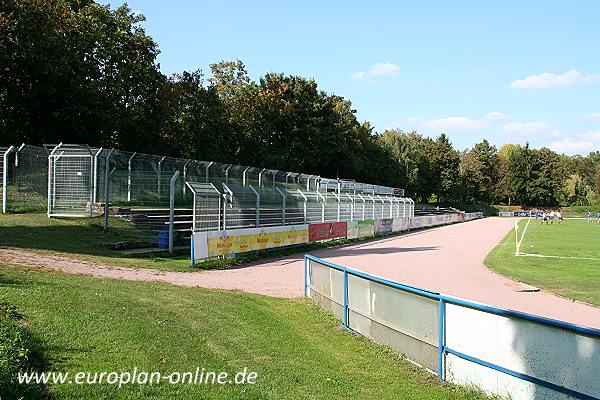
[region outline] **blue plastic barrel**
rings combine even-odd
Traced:
[[[163,231],[159,231],[157,243],[159,249],[168,249],[169,247],[169,231],[167,230],[161,230]]]

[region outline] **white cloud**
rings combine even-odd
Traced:
[[[356,72],[351,75],[352,79],[359,80],[366,79],[389,78],[397,77],[402,69],[397,65],[392,63],[377,63],[371,67],[368,71],[362,71]]]
[[[537,138],[545,136],[556,137],[561,135],[560,131],[548,123],[540,121],[536,121],[532,122],[510,122],[501,127],[500,131],[508,136],[519,137],[525,140],[529,140],[532,138]]]
[[[581,119],[590,120],[596,122],[600,122],[600,112],[593,112],[593,113],[582,115],[580,117]]]
[[[410,124],[418,124],[424,121],[426,119],[422,117],[408,117],[407,119],[406,117],[406,122]]]
[[[466,133],[481,131],[487,125],[484,121],[472,119],[468,117],[456,116],[454,117],[450,117],[432,120],[427,120],[422,123],[423,128],[429,131],[433,131],[439,133]]]
[[[549,146],[550,149],[559,153],[563,153],[571,155],[577,154],[585,155],[592,151],[596,151],[600,146],[600,131],[589,131],[581,135],[577,135],[573,138],[566,138],[561,140],[553,141]]]
[[[522,79],[518,79],[510,83],[509,87],[519,89],[533,89],[556,88],[573,86],[589,84],[600,81],[600,74],[592,74],[584,75],[576,69],[572,69],[562,74],[557,74],[546,72],[539,74],[530,75]]]
[[[485,119],[493,121],[497,121],[510,119],[510,116],[506,114],[499,112],[491,112],[485,115]]]

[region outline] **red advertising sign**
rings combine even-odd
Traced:
[[[345,237],[347,236],[347,222],[333,222],[331,223],[309,224],[309,242]]]

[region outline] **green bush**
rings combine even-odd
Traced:
[[[17,372],[29,369],[35,362],[35,348],[34,343],[27,329],[27,325],[25,321],[12,305],[4,302],[0,301],[0,398],[4,399],[21,398],[25,396],[28,398],[39,398],[41,394],[40,389],[32,385],[19,385],[17,381]]]

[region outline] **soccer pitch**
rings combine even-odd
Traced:
[[[486,266],[502,274],[572,299],[600,305],[600,227],[596,221],[578,220],[566,220],[561,223],[545,224],[539,219],[532,218],[532,220],[524,219],[519,222],[518,236],[512,231],[504,239],[486,258]],[[515,256],[515,245],[517,238],[520,242],[519,256]]]

